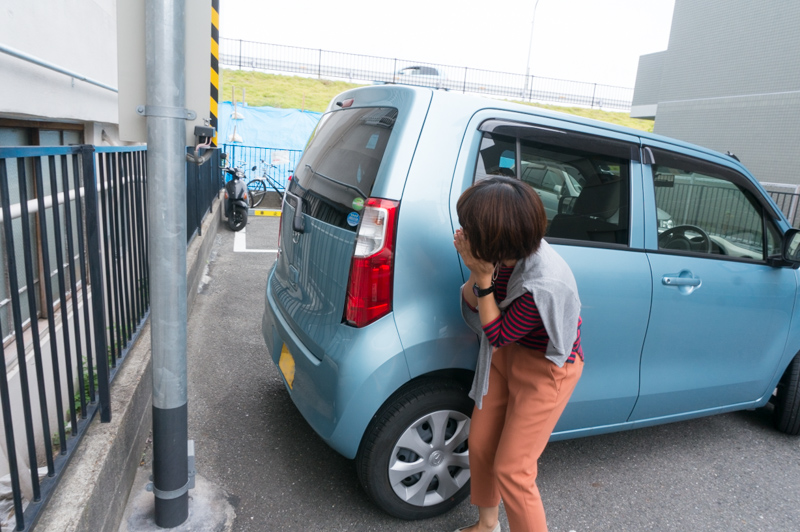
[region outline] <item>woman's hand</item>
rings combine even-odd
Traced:
[[[462,230],[458,229],[454,235],[454,245],[470,272],[470,277],[463,287],[462,292],[463,297],[472,307],[477,308],[481,323],[486,325],[497,319],[501,314],[494,296],[476,297],[472,290],[472,285],[477,284],[479,288],[488,288],[493,282],[494,264],[477,259],[472,252],[470,244]]]
[[[462,229],[457,229],[454,235],[454,245],[458,253],[460,254],[465,265],[477,280],[487,277],[491,278],[495,267],[492,263],[483,261],[475,257],[472,252],[470,244],[463,232]]]

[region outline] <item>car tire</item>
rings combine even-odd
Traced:
[[[375,503],[389,514],[402,519],[413,520],[430,518],[446,512],[464,500],[470,492],[467,433],[473,404],[464,387],[457,382],[426,379],[413,383],[389,400],[370,423],[356,458],[357,471],[362,486]]]
[[[773,418],[775,426],[779,431],[792,435],[796,435],[800,434],[800,354],[798,354],[788,366],[777,387],[777,393]]]

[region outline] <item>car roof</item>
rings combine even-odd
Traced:
[[[752,175],[742,163],[734,158],[717,151],[687,142],[645,131],[598,120],[506,100],[490,98],[485,96],[461,93],[454,91],[445,91],[428,87],[393,85],[392,89],[401,94],[405,92],[413,92],[430,97],[432,92],[433,100],[442,99],[450,100],[449,106],[455,105],[460,108],[469,116],[481,110],[494,109],[512,111],[566,122],[629,135],[641,138],[643,143],[650,141],[658,142],[701,153],[707,156],[734,168],[752,177]],[[381,90],[375,86],[365,86],[347,92],[354,93],[364,91]]]
[[[412,70],[418,71],[422,75],[439,75],[439,71],[435,68],[426,66],[416,65],[411,65],[413,66],[408,66],[400,69],[399,71]]]

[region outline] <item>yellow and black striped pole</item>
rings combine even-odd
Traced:
[[[211,41],[210,104],[210,111],[211,125],[215,131],[215,135],[212,141],[212,146],[217,147],[218,121],[218,107],[220,76],[219,75],[219,0],[212,0],[211,23]]]

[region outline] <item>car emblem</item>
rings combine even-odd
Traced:
[[[441,451],[437,450],[432,453],[430,457],[430,462],[432,466],[438,466],[442,463],[444,459],[444,455]]]

